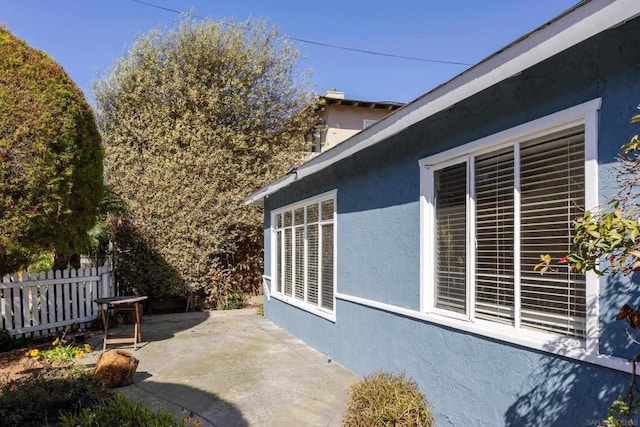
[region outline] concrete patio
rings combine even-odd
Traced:
[[[165,408],[183,417],[192,413],[195,420],[201,420],[203,426],[231,427],[238,426],[339,426],[349,388],[357,380],[357,376],[257,314],[255,308],[229,311],[183,313],[145,316],[142,325],[143,343],[135,350],[129,345],[108,347],[130,351],[140,361],[133,385],[118,389],[131,397],[146,402],[154,409]],[[89,341],[93,348],[102,349],[102,334]],[[83,359],[88,365],[95,364],[99,351]]]

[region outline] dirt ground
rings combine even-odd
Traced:
[[[29,375],[35,371],[46,366],[48,362],[46,362],[30,357],[24,355],[28,349],[17,349],[0,353],[0,386],[25,376]],[[36,348],[43,349],[48,347],[48,345],[42,345],[40,346],[29,347],[32,348]]]

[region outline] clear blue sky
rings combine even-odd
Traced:
[[[196,15],[220,19],[244,20],[250,16],[266,18],[287,36],[316,42],[396,55],[474,64],[519,37],[545,23],[574,4],[577,0],[403,0],[398,1],[330,0],[315,2],[294,0],[143,0],[154,5],[181,11],[193,9]],[[10,31],[31,45],[46,52],[60,64],[91,100],[91,84],[99,74],[104,75],[138,35],[158,26],[174,26],[178,20],[178,14],[130,0],[0,0],[0,21],[7,25]],[[313,69],[312,81],[316,92],[320,94],[331,88],[344,91],[349,99],[408,102],[464,71],[468,66],[417,61],[373,55],[302,43],[298,45],[304,56],[300,66]]]

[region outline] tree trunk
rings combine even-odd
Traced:
[[[79,269],[81,266],[81,259],[80,254],[72,254],[69,259],[69,263],[71,268],[75,269]]]
[[[54,247],[53,252],[53,269],[54,271],[59,270],[66,270],[69,264],[69,258],[71,258],[67,255],[62,254],[58,252],[57,252]]]
[[[133,383],[133,378],[138,366],[139,361],[128,352],[120,350],[104,352],[99,356],[93,372],[97,382],[109,388],[122,387]]]

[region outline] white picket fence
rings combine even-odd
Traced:
[[[54,333],[67,325],[88,323],[96,319],[99,313],[95,298],[115,296],[115,282],[112,266],[102,266],[104,267],[34,273],[17,273],[3,277],[0,286],[0,309],[2,316],[2,328],[7,330],[12,336],[29,334],[34,335],[46,335]]]

